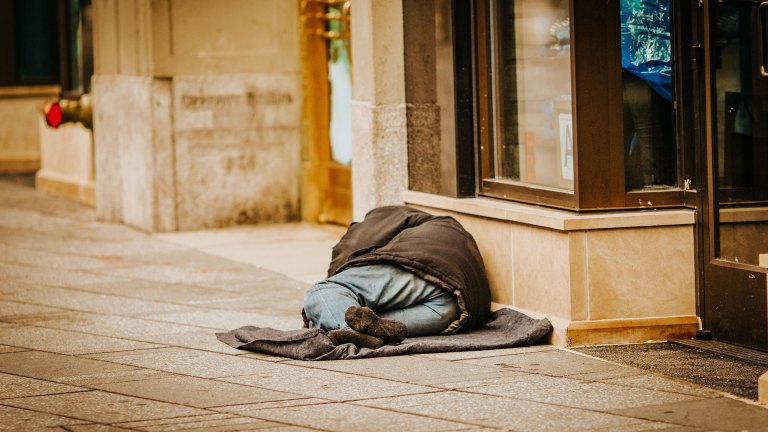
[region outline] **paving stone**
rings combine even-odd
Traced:
[[[643,432],[647,431],[660,432],[705,432],[705,429],[693,428],[682,426],[672,425],[668,423],[641,421],[642,422],[629,425],[606,428],[591,429],[590,432]]]
[[[338,401],[342,401],[430,392],[435,390],[432,388],[361,376],[276,363],[262,362],[272,367],[263,369],[261,373],[220,379],[224,381],[238,383],[287,392],[300,394],[305,396]]]
[[[37,317],[39,318],[21,321],[21,323],[49,328],[53,328],[120,338],[124,338],[142,341],[149,341],[143,338],[148,336],[191,332],[200,329],[196,327],[129,317],[99,315],[85,312],[69,312],[57,316]]]
[[[244,274],[236,272],[211,271],[207,269],[207,262],[204,267],[185,265],[157,265],[147,264],[134,266],[126,268],[114,269],[104,272],[114,276],[125,277],[170,283],[195,284],[204,286],[207,284],[218,284],[224,281],[238,282],[258,280],[260,276]],[[147,246],[147,241],[142,242],[145,249]]]
[[[723,396],[720,392],[703,387],[656,375],[635,375],[637,376],[624,377],[604,380],[606,383],[623,386],[641,388],[652,390],[658,390],[673,393],[677,393],[686,394],[703,398],[714,398]]]
[[[4,345],[0,345],[0,354],[7,353],[12,353],[17,352],[28,351],[28,349],[24,348],[9,346]],[[0,325],[0,329],[2,329],[7,328],[5,327]],[[15,326],[14,327],[6,327],[8,328],[14,328]],[[5,330],[0,330],[0,332],[3,331]]]
[[[20,302],[71,310],[109,314],[125,315],[158,313],[190,309],[184,306],[169,304],[87,292],[72,289],[45,287],[41,287],[33,290],[23,289],[4,294],[4,299]]]
[[[61,312],[62,309],[30,304],[19,302],[9,301],[5,299],[0,300],[0,318],[7,317],[16,317],[33,314],[44,314],[48,313]]]
[[[88,389],[67,385],[36,379],[0,373],[0,400],[3,399],[43,395],[71,392],[84,391]]]
[[[335,403],[334,401],[316,398],[302,398],[300,399],[295,399],[280,401],[262,402],[258,403],[233,405],[229,406],[211,407],[210,409],[214,411],[225,412],[229,413],[255,416],[254,412],[265,409],[291,407]]]
[[[260,327],[268,327],[285,330],[293,330],[302,328],[303,322],[299,314],[295,314],[290,317],[234,311],[218,310],[198,310],[194,311],[181,313],[158,314],[144,315],[148,318],[155,320],[196,326],[210,328],[214,330],[229,330],[249,325]]]
[[[118,374],[135,370],[133,367],[89,359],[50,353],[34,351],[0,354],[0,372],[28,377],[76,384],[90,378],[88,377]]]
[[[553,377],[541,375],[526,375],[517,377],[509,383],[479,387],[466,388],[465,391],[514,398],[585,409],[606,410],[653,405],[661,403],[673,403],[699,399],[694,396],[613,385],[600,382],[587,382],[573,379]]]
[[[245,297],[249,294],[231,292],[223,290],[187,284],[176,284],[138,279],[120,278],[120,280],[112,283],[82,284],[77,288],[84,291],[128,297],[182,305],[220,301],[230,301],[234,298]]]
[[[65,432],[123,432],[131,430],[129,429],[121,428],[113,426],[104,425],[96,424],[85,424],[81,425],[67,426]]]
[[[255,414],[257,418],[330,431],[391,431],[395,430],[404,431],[444,431],[465,430],[471,428],[471,425],[407,414],[342,403],[303,406],[260,410]]]
[[[161,347],[161,345],[95,335],[40,327],[18,326],[13,328],[0,330],[0,343],[37,350],[65,354],[77,354],[100,353],[114,351],[121,351]]]
[[[3,404],[21,408],[43,411],[58,415],[65,415],[75,418],[106,424],[134,421],[209,414],[205,410],[133,397],[113,394],[100,391],[84,392],[32,397],[4,400]]]
[[[641,407],[613,410],[615,414],[680,425],[720,431],[768,431],[768,409],[727,398],[708,399],[659,404]]]
[[[66,426],[84,423],[82,420],[40,412],[0,405],[0,431],[37,431],[58,426]]]
[[[118,281],[118,278],[105,274],[100,274],[83,271],[78,271],[55,269],[47,269],[43,267],[38,267],[12,264],[2,263],[0,266],[0,280],[4,280],[12,282],[20,282],[35,286],[66,287],[76,287],[80,284],[85,283],[108,283]]]
[[[106,260],[87,256],[55,253],[16,246],[11,246],[0,244],[0,261],[35,267],[43,267],[47,269],[82,270],[95,270],[112,267],[116,265],[114,261]]]
[[[166,378],[129,382],[93,385],[92,387],[110,392],[140,397],[183,405],[202,408],[228,405],[278,401],[305,398],[300,395],[274,391],[261,388],[193,377],[178,376]]]
[[[538,346],[498,349],[488,350],[466,351],[438,353],[415,354],[416,357],[423,357],[449,361],[468,360],[479,359],[489,357],[495,357],[520,354],[524,354],[534,352],[557,350],[559,348],[549,345],[536,345]]]
[[[272,431],[271,427],[280,427],[281,424],[258,419],[222,414],[208,414],[201,416],[167,419],[132,422],[120,424],[120,426],[129,427],[133,430],[152,432],[158,432],[182,430],[187,431],[214,431],[251,430]]]
[[[156,349],[128,352],[99,354],[87,356],[90,358],[164,371],[184,375],[205,378],[220,378],[240,375],[269,374],[274,374],[278,373],[273,363],[243,357],[182,348],[161,348]],[[284,369],[280,371],[288,371]]]
[[[235,349],[221,342],[217,339],[213,330],[207,329],[203,329],[190,332],[161,335],[155,335],[145,336],[143,339],[164,345],[178,347],[235,355],[243,355],[250,352],[248,351]],[[259,353],[258,358],[269,357]],[[286,360],[281,357],[280,360]]]
[[[637,419],[579,409],[514,399],[449,391],[443,392],[360,401],[355,404],[444,419],[476,425],[506,429],[530,431],[572,431],[603,427],[616,427],[640,422]]]
[[[448,385],[452,388],[460,387],[464,384],[473,385],[512,376],[520,375],[520,372],[511,372],[497,368],[480,366],[413,356],[395,356],[365,359],[358,359],[351,362],[347,360],[311,362],[303,362],[293,361],[285,363],[335,371],[408,383],[433,386]]]
[[[613,364],[586,356],[563,350],[545,350],[513,355],[464,360],[460,362],[499,368],[515,371],[540,374],[559,377],[577,377],[587,380],[597,380],[643,374],[645,372],[632,368]]]

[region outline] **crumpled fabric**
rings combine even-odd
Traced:
[[[384,346],[378,349],[359,348],[352,344],[333,345],[329,338],[320,329],[304,329],[287,331],[251,326],[246,326],[231,331],[215,334],[219,340],[235,348],[301,360],[335,360],[380,357],[399,355],[509,348],[534,345],[541,342],[552,330],[552,326],[548,319],[534,319],[517,311],[506,308],[492,313],[489,321],[480,327],[468,332],[455,334],[409,338],[398,344]]]

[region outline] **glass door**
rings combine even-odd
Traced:
[[[704,272],[704,286],[701,307],[704,328],[711,331],[715,339],[768,351],[768,333],[766,268],[768,264],[768,44],[767,1],[749,0],[710,0],[705,11],[708,67],[707,116],[707,184],[709,191],[706,212],[706,256]]]

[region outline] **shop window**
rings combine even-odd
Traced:
[[[90,80],[93,70],[90,4],[90,0],[0,0],[0,86],[60,85],[65,92],[81,93],[89,90]]]
[[[692,145],[684,130],[691,129],[689,111],[682,113],[678,108],[689,104],[691,84],[675,76],[677,64],[691,64],[690,34],[675,35],[674,29],[686,25],[684,13],[677,16],[669,0],[610,0],[604,3],[567,0],[475,0],[473,14],[474,66],[476,143],[479,156],[479,195],[579,210],[592,210],[649,207],[653,208],[685,205],[691,181],[684,159]]]

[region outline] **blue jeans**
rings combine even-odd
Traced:
[[[305,293],[304,308],[310,328],[319,328],[326,331],[349,328],[344,319],[346,310],[353,306],[366,306],[370,308],[382,318],[399,321],[407,325],[409,337],[439,334],[443,330],[461,314],[455,295],[446,289],[429,282],[411,273],[392,265],[384,264],[373,264],[364,266],[352,267],[314,285]]]

